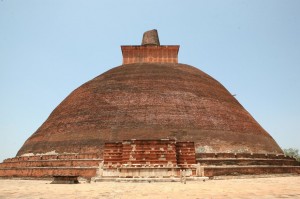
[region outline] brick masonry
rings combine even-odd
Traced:
[[[123,58],[123,64],[140,63],[178,63],[178,56],[179,46],[177,45],[169,45],[167,46],[121,46]]]
[[[105,143],[104,152],[104,164],[108,167],[120,167],[123,165],[130,165],[151,166],[155,165],[164,166],[174,167],[194,164],[196,163],[194,142],[177,142],[171,139],[161,139],[159,140],[127,140],[120,142]]]

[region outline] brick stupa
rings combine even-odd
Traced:
[[[4,161],[0,166],[0,176],[9,177],[50,177],[59,175],[66,176],[79,176],[89,178],[96,176],[105,177],[147,176],[151,172],[160,177],[179,176],[182,169],[186,170],[189,176],[208,176],[236,174],[299,173],[299,165],[293,158],[285,157],[282,150],[274,140],[254,119],[221,83],[195,67],[178,63],[178,57],[179,45],[160,45],[156,29],[144,33],[142,45],[132,46],[121,46],[123,57],[123,64],[108,71],[87,82],[75,90],[57,106],[40,128],[27,140],[18,152],[16,157]]]

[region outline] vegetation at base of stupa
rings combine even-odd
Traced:
[[[295,158],[299,163],[300,161],[300,157],[299,150],[295,148],[289,148],[287,149],[283,149],[285,155],[291,157]]]

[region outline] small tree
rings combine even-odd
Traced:
[[[286,149],[283,149],[285,155],[291,157],[295,158],[296,160],[300,162],[300,157],[299,150],[295,148],[290,148]]]

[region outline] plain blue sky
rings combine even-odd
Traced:
[[[45,121],[53,109],[72,91],[85,82],[112,68],[121,64],[122,60],[120,45],[140,45],[144,30],[158,29],[161,45],[180,44],[179,62],[193,65],[212,76],[223,84],[264,128],[268,131],[282,148],[294,147],[300,149],[300,82],[299,78],[300,70],[300,0],[293,0],[250,0],[191,1],[171,0],[142,1],[138,0],[103,1],[95,0],[70,1],[54,0],[0,0],[0,7],[0,161],[6,158],[15,156],[18,150],[29,136]]]

